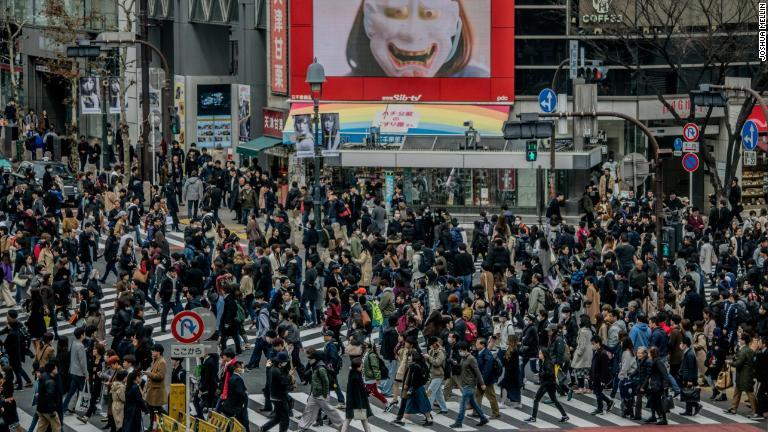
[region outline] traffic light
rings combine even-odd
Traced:
[[[538,142],[535,140],[526,141],[526,162],[534,162],[537,160],[538,146]]]
[[[577,69],[577,73],[578,77],[583,78],[588,83],[594,83],[602,81],[606,79],[608,72],[608,68],[602,64],[602,61],[598,60],[587,60],[585,66]]]
[[[700,89],[690,91],[690,97],[692,102],[695,106],[710,107],[726,107],[728,100],[728,95],[723,91],[710,90],[709,85],[700,85]]]

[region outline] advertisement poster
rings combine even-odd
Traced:
[[[266,136],[281,139],[283,138],[283,131],[285,127],[286,111],[284,110],[268,108],[263,108],[263,117],[264,121],[263,126],[263,135]]]
[[[312,126],[311,117],[308,113],[304,115],[297,115],[293,116],[294,126],[294,141],[296,144],[296,158],[311,158],[315,156],[315,144]]]
[[[120,114],[121,110],[120,103],[120,82],[118,77],[110,77],[108,83],[109,81],[108,90],[108,98],[109,108],[108,110],[109,114]]]
[[[250,86],[240,84],[238,87],[238,106],[239,142],[243,143],[250,140],[251,132],[251,125],[250,118],[251,120]]]
[[[198,148],[230,147],[232,142],[232,120],[231,116],[198,116],[197,121],[197,144]]]
[[[291,4],[290,49],[290,94],[292,99],[307,99],[311,96],[306,79],[306,68],[315,58],[323,66],[328,80],[323,90],[323,99],[339,101],[376,101],[405,103],[445,101],[478,101],[511,104],[514,100],[515,48],[515,13],[513,1],[478,0],[294,0]]]
[[[394,173],[388,170],[385,174],[385,205],[388,212],[390,210],[392,198],[394,194],[395,188],[395,184]]]
[[[270,82],[273,94],[287,95],[288,91],[288,42],[287,21],[288,17],[287,12],[287,0],[270,0],[269,8],[270,44]]]
[[[412,105],[401,105],[393,104],[391,105],[386,105],[384,109],[377,113],[376,122],[381,129],[381,133],[390,134],[401,134],[408,133],[409,129],[418,127],[419,123],[419,112],[415,110]]]
[[[80,110],[82,114],[90,115],[91,114],[102,114],[101,101],[101,95],[100,81],[99,77],[81,77],[79,80],[79,84]]]
[[[490,78],[491,0],[473,0],[469,3],[446,0],[422,2],[418,10],[413,10],[408,6],[410,2],[394,2],[387,0],[377,0],[357,1],[357,7],[350,7],[351,0],[314,0],[313,17],[313,43],[318,62],[324,65],[326,76],[386,77],[461,77]]]
[[[323,113],[321,116],[322,140],[322,155],[326,157],[338,157],[341,138],[340,133],[340,122],[339,113]]]
[[[172,121],[175,126],[176,124],[174,139],[180,143],[183,149],[186,143],[185,136],[185,119],[186,111],[185,106],[186,102],[185,97],[185,80],[184,76],[176,75],[174,77],[174,107],[172,115]]]

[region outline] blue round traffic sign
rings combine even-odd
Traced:
[[[538,99],[540,110],[545,113],[551,113],[556,110],[557,100],[557,95],[553,90],[549,88],[544,88],[540,93]]]
[[[694,153],[686,153],[682,158],[682,165],[685,171],[690,173],[695,172],[699,168],[700,162],[699,157]]]
[[[744,123],[741,133],[741,136],[744,149],[749,151],[753,150],[757,147],[759,136],[759,131],[756,122],[752,120],[749,120]]]
[[[680,137],[676,138],[675,137],[673,149],[677,152],[682,151],[683,145],[683,141]]]

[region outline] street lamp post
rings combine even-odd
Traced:
[[[320,142],[320,126],[319,103],[323,84],[326,80],[323,66],[315,58],[313,63],[309,65],[305,82],[309,84],[313,102],[313,108],[314,116],[313,120],[314,128],[314,174],[313,209],[315,225],[315,230],[319,232],[322,228],[321,223],[321,202],[322,198],[320,195],[321,191],[320,184],[320,160],[321,156],[319,144]]]

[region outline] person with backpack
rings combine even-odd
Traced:
[[[341,371],[343,363],[338,343],[334,338],[334,332],[326,329],[323,333],[323,339],[324,343],[322,351],[324,363],[330,374],[330,376],[333,380],[333,386],[338,402],[337,409],[344,409],[345,405],[345,398],[339,386],[338,375]]]
[[[313,348],[308,348],[307,353],[308,363],[304,379],[310,383],[309,396],[305,405],[304,411],[298,423],[298,427],[300,432],[308,431],[311,423],[321,412],[326,415],[331,425],[336,429],[340,429],[343,424],[343,420],[338,410],[331,406],[329,402],[330,391],[335,386],[335,381],[328,369],[324,361],[323,351],[317,351]],[[322,420],[311,425],[315,427],[322,426]]]
[[[484,397],[488,398],[491,408],[491,414],[490,419],[496,419],[500,417],[499,407],[495,391],[495,384],[500,377],[501,379],[503,372],[503,366],[496,356],[488,348],[488,339],[481,337],[476,340],[475,344],[477,364],[482,375],[485,388],[475,390],[474,396],[479,406],[482,406],[482,401]],[[477,415],[470,414],[471,418]]]
[[[367,341],[363,343],[363,377],[365,388],[367,393],[380,401],[385,406],[387,411],[394,405],[394,402],[388,402],[385,396],[379,391],[378,384],[381,380],[389,377],[389,372],[381,357],[376,350],[375,345]]]

